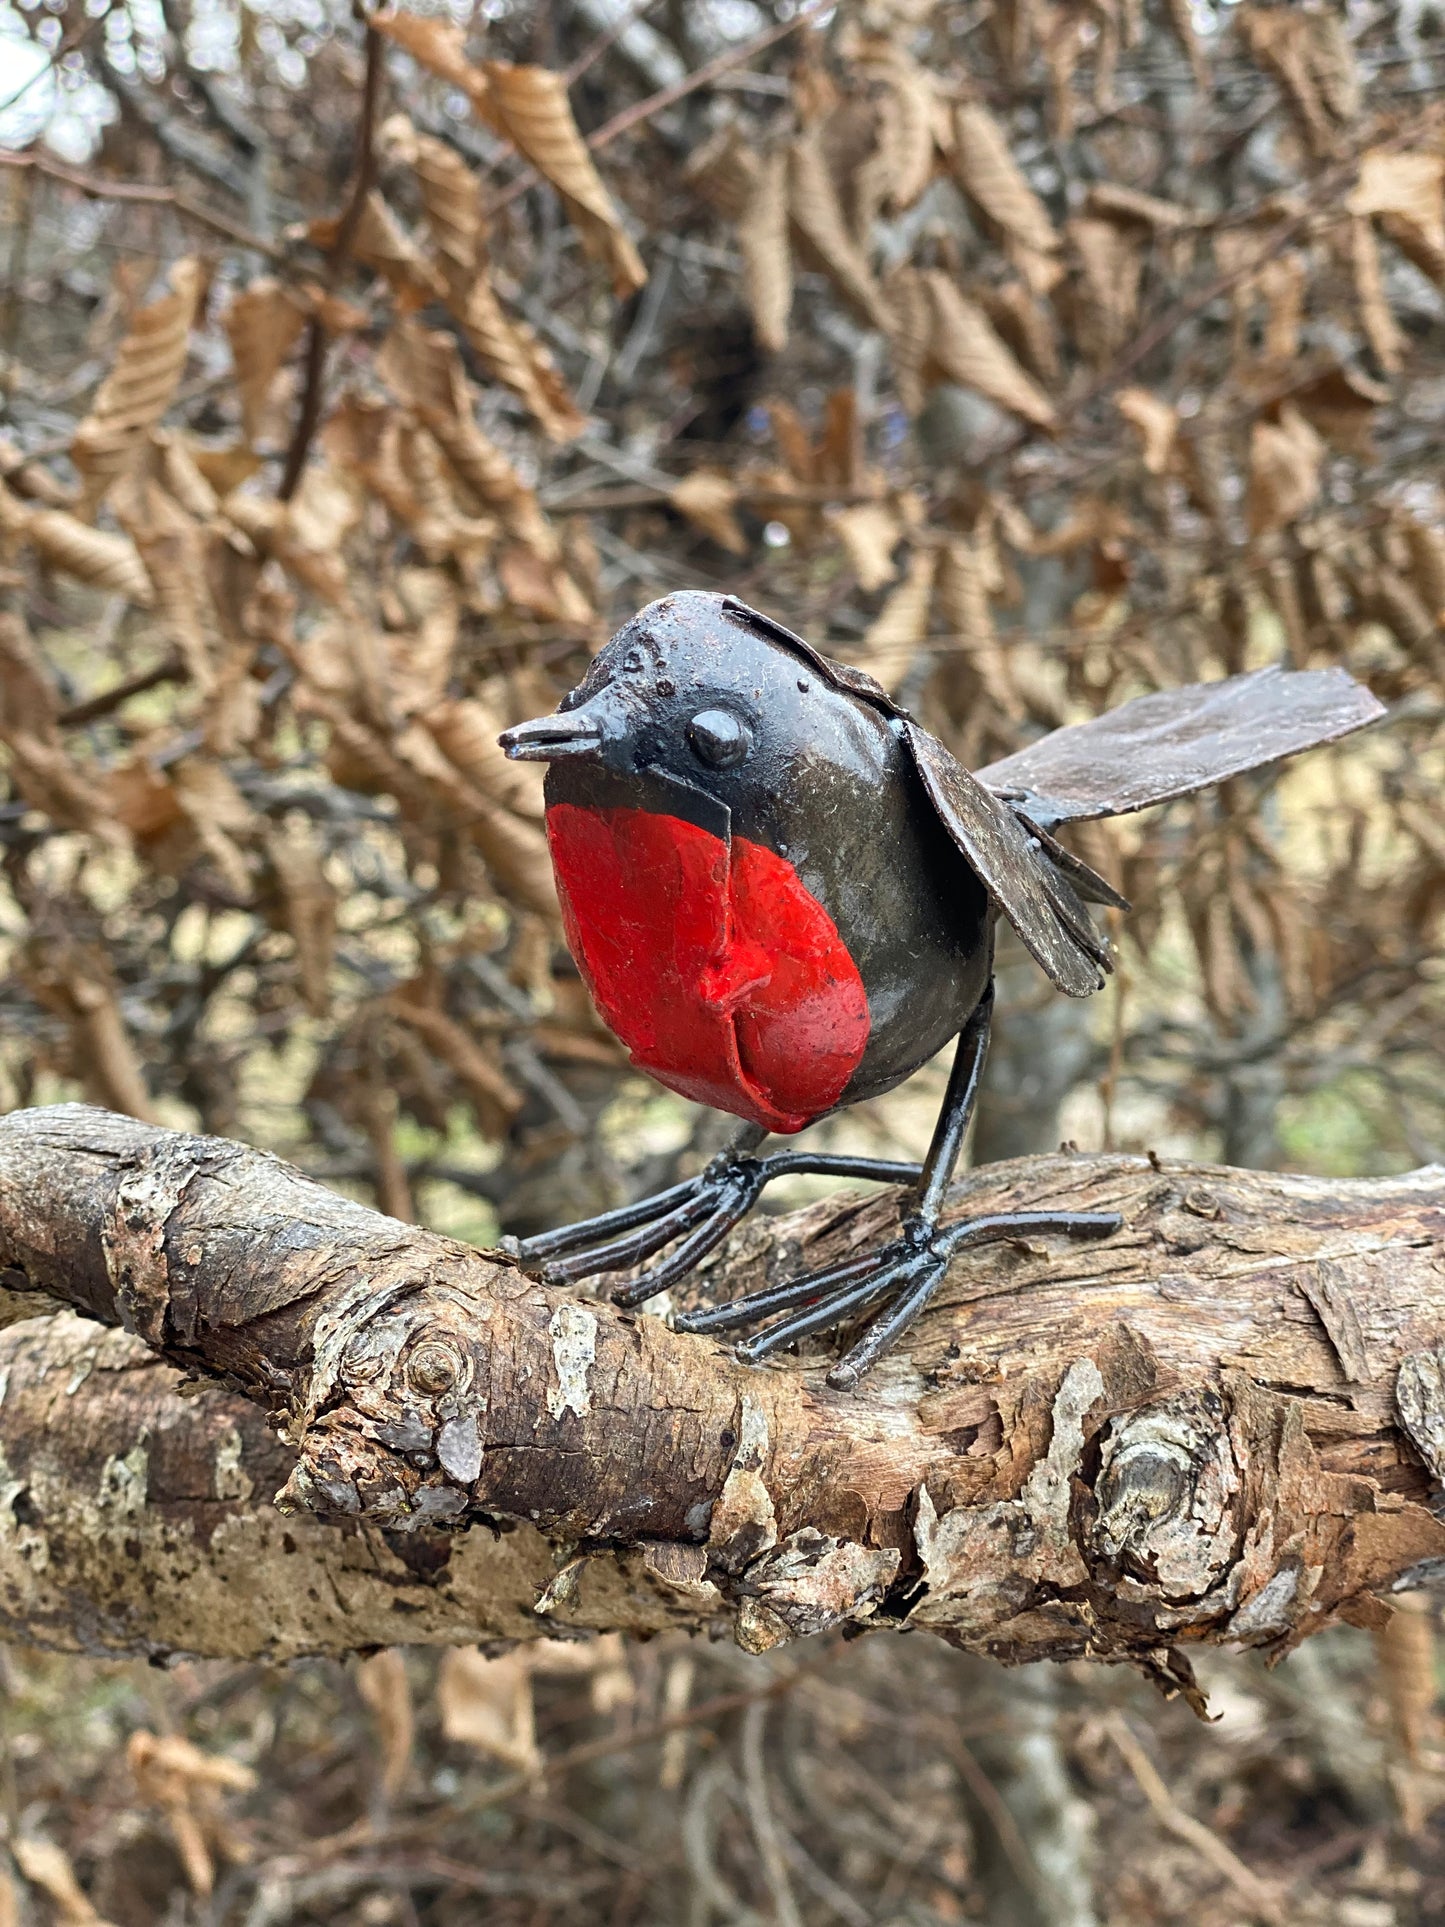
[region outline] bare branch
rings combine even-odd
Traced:
[[[1429,1496],[1445,1420],[1436,1347],[1445,1317],[1445,1172],[1345,1183],[1121,1157],[1025,1159],[975,1172],[955,1190],[955,1209],[1113,1209],[1127,1227],[1104,1247],[996,1252],[961,1263],[912,1349],[849,1395],[827,1391],[820,1359],[753,1371],[707,1340],[530,1281],[508,1263],[339,1198],[279,1161],[223,1139],[187,1137],[79,1106],[15,1113],[0,1125],[0,1261],[15,1286],[48,1293],[280,1413],[299,1454],[282,1502],[404,1549],[473,1520],[512,1520],[508,1571],[485,1609],[514,1630],[554,1563],[580,1562],[543,1602],[555,1625],[707,1624],[725,1617],[750,1651],[851,1622],[908,1625],[999,1656],[1127,1658],[1189,1691],[1184,1641],[1236,1642],[1281,1651],[1335,1617],[1380,1624],[1388,1590],[1445,1549]],[[831,1200],[755,1233],[710,1272],[708,1290],[724,1295],[794,1265],[824,1263],[885,1231],[896,1201],[889,1192],[867,1201]],[[431,1637],[475,1637],[479,1593],[434,1605]],[[344,1579],[338,1615],[285,1638],[344,1644],[350,1611]],[[182,1619],[173,1645],[239,1637]],[[246,1486],[258,1520],[279,1463]],[[444,1561],[480,1558],[475,1527]],[[52,1426],[44,1450],[64,1452],[66,1427]]]

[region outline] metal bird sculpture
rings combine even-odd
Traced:
[[[802,1171],[901,1182],[913,1187],[897,1239],[825,1269],[677,1319],[682,1329],[713,1332],[761,1325],[738,1350],[754,1362],[810,1333],[867,1317],[862,1334],[828,1374],[834,1388],[850,1387],[919,1315],[957,1251],[1025,1234],[1107,1237],[1121,1222],[1111,1214],[1018,1212],[940,1225],[940,1211],[978,1093],[993,1007],[993,934],[1002,915],[1059,990],[1080,998],[1100,988],[1111,958],[1086,906],[1128,903],[1051,834],[1060,823],[1127,813],[1199,790],[1360,728],[1383,713],[1376,699],[1342,670],[1255,673],[1142,697],[970,774],[866,673],[829,659],[780,624],[727,595],[682,591],[653,602],[620,630],[555,714],[510,728],[499,740],[510,758],[546,762],[545,816],[567,943],[600,1013],[640,1067],[670,1089],[746,1121],[700,1176],[624,1208],[521,1242],[518,1257],[553,1283],[631,1268],[672,1249],[612,1295],[633,1306],[677,1283],[740,1222],[770,1179]],[[922,1165],[794,1150],[759,1155],[762,1143],[900,1084],[955,1036],[959,1039],[941,1111]]]

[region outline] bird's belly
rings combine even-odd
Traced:
[[[764,846],[735,836],[729,842],[675,816],[633,808],[595,808],[556,802],[547,811],[547,827],[567,941],[602,1017],[630,1051],[632,1061],[676,1092],[779,1132],[796,1132],[834,1105],[864,1055],[870,1031],[869,1005],[860,974],[826,909],[808,892],[790,863]]]

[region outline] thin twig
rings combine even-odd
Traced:
[[[632,127],[656,115],[694,91],[709,84],[721,75],[747,62],[835,5],[837,0],[811,0],[810,4],[789,20],[773,25],[742,45],[726,50],[690,75],[619,113],[588,137],[587,144],[592,151],[599,151]]]
[[[768,1794],[762,1741],[766,1723],[767,1705],[761,1700],[748,1707],[742,1724],[741,1757],[746,1808],[778,1927],[804,1927],[789,1877],[783,1842]]]
[[[34,172],[61,183],[91,198],[134,204],[168,207],[178,214],[216,232],[237,245],[257,252],[278,264],[288,259],[285,250],[225,216],[206,207],[181,190],[127,181],[114,181],[85,173],[31,149],[23,153],[0,152],[0,167]]]
[[[804,1680],[834,1661],[846,1648],[840,1640],[761,1687],[721,1694],[696,1703],[681,1713],[655,1718],[543,1758],[537,1768],[506,1775],[451,1812],[469,1816],[505,1804],[523,1794],[535,1794],[541,1781],[554,1780],[576,1768],[648,1744],[760,1703],[783,1697]],[[392,1826],[380,1835],[366,1818],[336,1833],[307,1843],[306,1864],[348,1853],[361,1844],[400,1845],[427,1829],[416,1825]]]
[[[1037,1897],[1042,1896],[1042,1885],[1038,1870],[1016,1820],[997,1788],[962,1739],[949,1729],[939,1729],[939,1735],[945,1750],[968,1791],[986,1817],[1013,1872],[1025,1891]]]
[[[1281,1923],[1284,1916],[1278,1889],[1255,1874],[1212,1829],[1183,1810],[1176,1802],[1159,1773],[1121,1715],[1116,1713],[1104,1720],[1105,1731],[1120,1754],[1161,1827],[1192,1848],[1231,1884],[1242,1905],[1258,1920],[1268,1923]]]
[[[635,4],[595,37],[563,72],[564,83],[568,89],[633,26],[658,4],[658,0],[635,0]]]
[[[149,691],[165,682],[184,678],[187,672],[179,654],[170,654],[145,670],[139,671],[108,689],[63,709],[55,720],[63,727],[79,726],[93,722],[110,714],[133,697]]]
[[[736,483],[737,501],[760,507],[790,507],[874,503],[887,499],[877,487],[852,487],[845,485],[800,483],[788,489],[770,485],[750,485],[744,478]],[[667,504],[672,498],[672,487],[639,484],[592,490],[569,497],[559,488],[544,493],[543,506],[567,513],[596,513]]]
[[[339,220],[330,253],[328,281],[334,287],[346,265],[376,172],[375,133],[384,68],[384,41],[368,21],[366,32],[366,63],[361,119],[358,133],[355,175],[348,201]],[[319,307],[309,323],[305,355],[301,406],[277,495],[281,502],[290,501],[299,485],[321,414],[328,343],[325,319]]]

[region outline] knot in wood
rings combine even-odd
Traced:
[[[1142,1439],[1129,1442],[1114,1455],[1099,1482],[1098,1544],[1114,1558],[1140,1547],[1152,1526],[1174,1515],[1189,1486],[1190,1460],[1184,1448],[1166,1439]]]
[[[1098,1509],[1092,1536],[1096,1551],[1108,1566],[1119,1566],[1173,1598],[1202,1596],[1221,1576],[1233,1556],[1243,1487],[1230,1443],[1224,1402],[1214,1390],[1201,1390],[1146,1406],[1114,1422],[1103,1443],[1095,1494]]]

